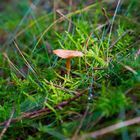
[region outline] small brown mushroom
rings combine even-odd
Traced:
[[[70,62],[71,58],[78,57],[82,57],[83,55],[83,53],[79,51],[70,50],[56,49],[58,50],[53,50],[53,53],[60,57],[61,58],[66,59],[66,64],[67,74],[69,74],[71,69],[71,63]]]

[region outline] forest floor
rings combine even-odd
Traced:
[[[90,0],[84,1],[80,0],[74,1],[70,0],[66,1],[61,0],[53,1],[49,0],[47,1],[43,0],[27,1],[7,0],[0,3],[0,139],[9,140],[72,140],[88,140],[92,139],[117,140],[134,140],[140,137],[140,44],[140,1],[136,0],[115,0],[99,0],[101,1]],[[71,68],[69,71],[66,63],[68,60],[59,57],[52,52],[58,49],[79,51],[82,53],[82,57],[71,58]]]

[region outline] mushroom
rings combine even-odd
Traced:
[[[53,50],[53,53],[60,57],[61,58],[66,59],[66,64],[67,74],[69,74],[71,69],[71,62],[70,64],[71,58],[78,57],[82,57],[83,55],[83,53],[79,51],[70,50],[56,49],[58,50]]]

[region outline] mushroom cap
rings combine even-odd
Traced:
[[[58,50],[53,50],[53,53],[62,58],[66,59],[76,57],[82,57],[83,55],[83,53],[79,51],[70,50],[56,49]]]

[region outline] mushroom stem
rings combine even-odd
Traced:
[[[71,58],[67,58],[66,60],[66,64],[67,74],[69,74],[71,69]]]

